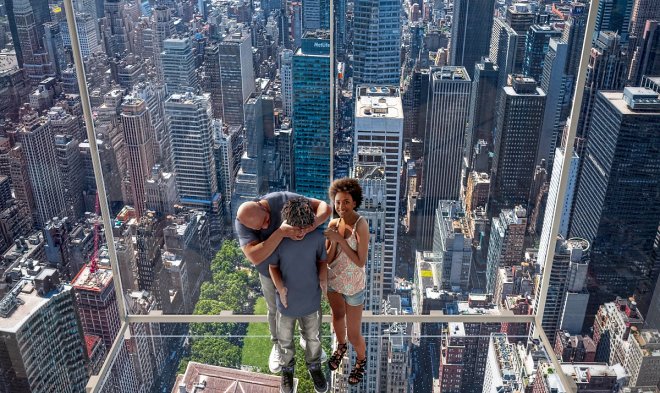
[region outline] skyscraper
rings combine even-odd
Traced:
[[[660,75],[660,56],[659,52],[660,42],[660,20],[647,20],[641,39],[637,39],[638,47],[634,54],[633,60],[630,67],[629,79],[633,85],[638,85],[644,76],[651,76]]]
[[[25,155],[29,177],[36,207],[35,216],[37,225],[41,227],[49,220],[54,217],[62,217],[66,215],[66,211],[63,184],[60,179],[60,174],[55,153],[55,144],[53,136],[50,130],[50,120],[45,117],[38,117],[35,112],[30,111],[23,118],[17,130],[18,137]]]
[[[562,34],[560,30],[557,30],[548,25],[532,25],[527,32],[525,44],[524,61],[523,59],[522,70],[523,75],[533,78],[540,82],[544,66],[544,62],[548,51],[551,38],[559,38]]]
[[[628,87],[622,92],[599,92],[596,99],[583,166],[578,183],[573,219],[569,230],[570,236],[582,237],[592,243],[592,271],[599,285],[592,292],[601,301],[611,300],[618,295],[626,298],[635,292],[641,311],[645,312],[657,278],[651,277],[652,253],[660,218],[660,197],[657,191],[660,186],[660,157],[654,147],[660,145],[660,135],[657,131],[657,125],[660,118],[660,100],[657,93],[649,89]],[[596,310],[590,309],[590,315],[594,314]]]
[[[353,59],[354,85],[358,86],[364,84],[383,86],[388,85],[398,86],[400,82],[401,70],[400,50],[401,40],[401,30],[400,3],[394,0],[356,0],[354,4],[353,37]]]
[[[56,68],[56,64],[52,60],[49,55],[44,42],[44,29],[43,24],[49,20],[49,9],[46,4],[46,15],[43,14],[43,3],[35,0],[33,5],[30,0],[14,0],[12,9],[13,13],[10,18],[15,26],[16,34],[13,35],[14,43],[19,43],[19,48],[20,54],[19,63],[24,69],[33,86],[47,77],[55,76]]]
[[[498,91],[498,86],[499,68],[488,58],[484,58],[475,66],[470,103],[469,128],[466,139],[466,150],[471,151],[482,139],[486,144],[487,148],[492,148],[493,138],[493,133],[495,126],[495,111],[486,109],[492,106],[496,100]],[[472,160],[472,154],[467,153],[467,157],[470,169],[474,167]],[[481,172],[490,168],[478,168]]]
[[[460,201],[444,201],[439,201],[435,216],[435,225],[433,237],[433,253],[439,258],[441,269],[441,282],[438,289],[457,292],[470,290],[470,273],[472,262],[472,240],[469,230],[467,220]]]
[[[327,190],[330,180],[330,149],[329,142],[331,137],[330,122],[330,85],[329,32],[319,30],[314,32],[306,32],[302,42],[302,47],[297,50],[293,59],[293,95],[294,163],[294,181],[296,192],[314,198],[322,200],[327,199]]]
[[[195,208],[210,209],[219,198],[213,149],[212,113],[208,95],[199,96],[188,93],[183,95],[173,94],[165,101],[164,106],[167,128],[171,142],[173,167],[178,191],[182,204]]]
[[[134,207],[138,216],[142,216],[145,212],[146,206],[145,183],[150,172],[155,163],[154,156],[154,128],[152,127],[150,115],[147,109],[145,101],[136,97],[128,96],[125,97],[121,107],[121,126],[126,147],[128,174],[132,187]]]
[[[233,125],[239,125],[244,123],[244,116],[243,107],[246,101],[255,90],[255,82],[250,35],[247,31],[238,30],[225,37],[223,41],[218,44],[219,48],[219,57],[220,75],[222,90],[222,119],[224,124]]]
[[[474,68],[481,58],[489,53],[489,43],[494,14],[494,0],[456,0],[454,3],[454,10],[451,27],[452,29],[451,33],[450,54],[449,64],[455,66],[464,66],[470,75],[474,80]],[[474,26],[479,26],[479,28],[474,28]]]
[[[429,74],[430,82],[429,100],[426,112],[426,127],[424,137],[424,152],[423,159],[424,165],[420,197],[424,202],[418,206],[419,211],[417,238],[422,249],[430,249],[432,243],[434,223],[434,214],[439,200],[458,200],[460,196],[463,160],[465,152],[465,138],[472,82],[464,67],[432,67]]]
[[[490,58],[499,69],[498,87],[502,87],[506,85],[508,75],[514,72],[518,43],[521,38],[518,35],[504,19],[499,18],[495,18],[492,29],[490,47]]]
[[[578,67],[584,39],[586,31],[588,9],[585,4],[576,1],[572,3],[571,2],[567,20],[562,35],[562,41],[568,45],[568,59],[566,64],[565,73],[573,76],[577,75]]]
[[[66,210],[66,216],[74,220],[81,217],[84,211],[83,192],[83,177],[84,173],[82,160],[79,149],[79,141],[70,135],[63,135],[59,134],[54,136],[56,155],[63,185]]]
[[[532,183],[534,176],[534,159],[538,146],[542,119],[545,106],[546,96],[533,79],[516,75],[511,77],[511,85],[504,87],[498,107],[494,146],[495,144],[491,182],[491,188],[489,210],[495,214],[504,208],[512,208],[516,205],[521,205],[529,210],[529,201]]]
[[[76,312],[73,292],[70,285],[61,285],[57,270],[45,267],[40,274],[18,282],[13,288],[0,302],[0,355],[3,359],[3,390],[14,392],[39,392],[49,389],[65,393],[83,392],[88,379],[86,365],[87,358],[85,354],[84,339]],[[31,291],[23,290],[28,285],[34,285]]]
[[[113,54],[124,55],[126,51],[130,51],[130,46],[128,34],[128,27],[126,26],[125,13],[125,2],[122,0],[106,0],[103,5],[105,20],[105,30],[104,34],[107,38],[106,43],[106,53]]]
[[[565,69],[568,59],[568,45],[560,40],[552,38],[550,40],[548,52],[545,59],[540,84],[541,89],[545,92],[547,99],[543,116],[541,133],[539,137],[538,150],[536,156],[536,164],[540,163],[544,158],[549,169],[551,168],[555,149],[559,144],[559,135],[563,131],[570,108],[570,100],[573,88],[574,76],[566,73]]]
[[[492,222],[492,226],[488,251],[486,277],[486,289],[487,293],[493,293],[499,268],[515,266],[522,262],[524,255],[524,238],[527,225],[527,211],[521,206],[517,206],[512,209],[502,209],[498,216],[493,217]]]
[[[635,75],[631,74],[638,68],[634,66],[636,61],[640,56],[639,52],[640,52],[641,41],[643,37],[647,20],[660,20],[660,3],[653,0],[635,0],[634,3],[630,22],[629,37],[629,49],[633,56],[633,66],[630,69],[629,79],[631,80]],[[636,76],[641,79],[641,74]]]
[[[293,116],[293,76],[292,72],[293,56],[293,51],[286,49],[281,52],[280,69],[281,88],[282,96],[282,102],[284,115],[290,118]]]
[[[508,25],[517,33],[518,37],[516,47],[516,51],[514,63],[513,72],[518,73],[522,72],[522,68],[524,60],[526,48],[526,40],[527,34],[531,26],[535,23],[536,17],[535,13],[532,10],[530,4],[524,3],[515,3],[506,8],[505,18]]]
[[[625,51],[621,45],[621,37],[613,31],[601,31],[599,35],[592,46],[586,79],[576,138],[578,138],[577,151],[581,157],[588,136],[588,132],[597,91],[602,90],[622,90],[626,77],[627,60],[625,55]]]
[[[198,80],[193,53],[192,43],[189,37],[173,37],[164,40],[163,45],[163,51],[161,54],[161,64],[163,72],[163,77],[169,94],[190,92],[195,94],[199,87]]]
[[[628,38],[628,33],[634,0],[602,0],[599,4],[596,17],[596,23],[594,33],[594,40],[596,40],[600,31],[610,31],[617,32],[621,37],[623,42],[627,42]]]
[[[320,29],[329,29],[330,11],[329,0],[308,0],[303,2],[302,3],[302,26],[304,31],[314,31]]]
[[[382,160],[382,169],[385,186],[385,193],[382,207],[385,212],[384,232],[382,242],[384,246],[382,255],[383,291],[388,292],[394,291],[394,278],[397,259],[397,249],[400,189],[400,178],[399,169],[402,161],[403,137],[403,111],[399,89],[395,87],[367,86],[358,86],[355,113],[355,127],[354,150],[360,158],[360,152],[366,155],[366,150],[378,150]]]

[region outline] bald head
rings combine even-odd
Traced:
[[[237,220],[246,227],[253,230],[257,230],[267,229],[270,222],[270,214],[264,205],[254,201],[248,201],[240,205],[237,211]]]

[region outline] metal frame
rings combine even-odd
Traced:
[[[95,393],[101,390],[110,370],[126,336],[130,334],[129,323],[206,323],[267,322],[267,315],[238,315],[226,310],[217,315],[166,315],[159,311],[152,312],[147,315],[128,315],[126,308],[117,258],[98,148],[95,142],[96,138],[83,61],[80,46],[72,0],[64,0],[64,7],[71,40],[74,62],[87,134],[89,140],[93,166],[110,261],[114,279],[115,290],[118,294],[118,305],[121,324],[119,332],[98,375],[91,376],[86,389],[87,392]],[[547,296],[550,275],[563,203],[567,190],[569,164],[573,153],[573,143],[567,143],[563,165],[557,202],[551,228],[552,237],[548,248],[542,281],[540,286],[539,301],[534,315],[518,316],[510,314],[502,315],[447,315],[433,312],[429,315],[374,315],[370,312],[363,312],[364,322],[394,323],[398,322],[415,323],[470,322],[475,323],[495,322],[526,323],[534,324],[533,336],[540,339],[559,377],[571,393],[577,392],[577,388],[574,381],[565,375],[550,343],[541,325]],[[573,141],[575,137],[582,100],[597,8],[600,0],[591,0],[572,106],[569,123],[568,140]],[[332,152],[334,139],[334,100],[335,96],[334,65],[334,0],[330,0],[330,148]],[[331,316],[323,315],[324,323],[330,322]],[[332,179],[333,163],[330,159],[330,178]]]

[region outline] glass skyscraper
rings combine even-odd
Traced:
[[[322,200],[327,200],[327,188],[330,178],[330,81],[329,32],[324,30],[305,33],[302,40],[302,46],[295,54],[293,60],[293,89],[294,165],[294,182],[296,192],[314,198]]]

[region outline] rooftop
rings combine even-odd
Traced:
[[[280,377],[276,375],[270,375],[204,364],[189,361],[185,374],[178,376],[174,387],[171,393],[191,393],[195,392],[214,393],[239,392],[262,393],[279,393]],[[294,386],[294,393],[297,389],[297,379],[295,379]]]
[[[112,278],[113,278],[111,269],[103,266],[98,266],[96,272],[92,273],[89,266],[87,264],[77,275],[72,282],[72,285],[75,289],[89,291],[100,292],[112,283]]]

